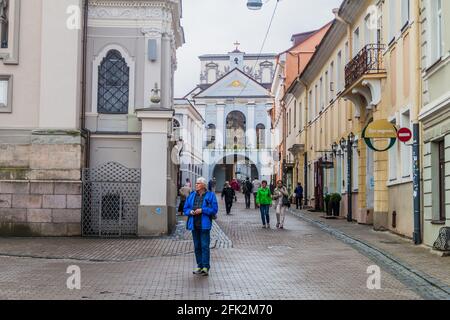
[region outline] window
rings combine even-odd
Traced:
[[[257,149],[264,149],[266,146],[266,133],[265,126],[262,124],[258,124],[256,128],[257,144]]]
[[[412,176],[412,148],[406,144],[404,143],[399,142],[401,146],[400,147],[401,154],[402,176],[404,178],[408,178]],[[401,122],[400,124],[402,128],[407,128],[411,129],[410,115],[410,111],[409,110],[407,111],[401,115]]]
[[[319,113],[319,106],[318,89],[318,85],[315,85],[314,102],[314,117],[316,117]]]
[[[353,44],[353,55],[356,56],[359,52],[361,48],[360,47],[360,34],[359,27],[354,31]]]
[[[330,94],[329,101],[331,102],[334,98],[335,91],[334,72],[334,62],[331,62],[330,67],[329,84],[329,88]]]
[[[342,52],[340,51],[338,52],[337,61],[336,78],[337,92],[340,92],[342,87],[343,87],[342,82],[343,84],[342,69],[343,71],[342,56]]]
[[[216,134],[216,127],[214,124],[210,124],[208,125],[207,134],[207,142],[206,147],[209,149],[213,149],[215,148]]]
[[[443,140],[438,143],[438,145],[439,173],[439,220],[442,221],[446,220],[445,193],[445,144],[444,140]]]
[[[128,114],[129,98],[129,79],[130,69],[119,51],[115,50],[110,50],[105,57],[99,67],[98,76],[98,112],[106,114]]]
[[[437,0],[437,48],[437,52],[440,58],[441,57],[442,57],[444,53],[443,50],[444,46],[443,41],[443,19],[442,4],[442,0]]]
[[[12,112],[12,76],[10,75],[0,75],[0,113],[8,113]]]
[[[9,34],[9,0],[0,0],[0,45],[1,49],[8,48]]]
[[[397,21],[396,16],[396,9],[397,1],[399,0],[388,0],[389,2],[389,43],[390,43],[395,40],[395,36],[397,31],[396,22]]]
[[[289,136],[291,133],[292,121],[291,116],[291,112],[292,114],[291,110],[289,110],[288,115],[288,122]]]
[[[173,120],[173,137],[175,141],[177,141],[181,139],[181,126],[178,120],[174,119]]]
[[[297,120],[297,102],[298,101],[294,100],[294,125],[293,123],[294,128],[296,128]]]
[[[313,117],[313,102],[312,104],[313,95],[312,90],[309,91],[308,106],[308,122],[312,121]]]
[[[397,178],[397,172],[398,152],[398,143],[397,143],[390,149],[389,150],[388,159],[389,157],[389,180],[394,182]],[[396,121],[394,118],[394,120],[390,122],[394,125],[396,125]]]
[[[404,28],[408,25],[410,17],[410,0],[400,0],[402,1],[401,6],[402,4],[402,29]],[[441,0],[437,0],[439,1]]]
[[[320,78],[319,96],[320,110],[321,111],[323,111],[324,107],[324,93],[323,78]]]
[[[329,75],[327,70],[325,73],[325,87],[324,85],[325,92],[324,94],[325,98],[325,102],[328,106],[329,98]]]

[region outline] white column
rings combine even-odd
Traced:
[[[148,44],[150,39],[156,40],[156,44],[159,49],[162,46],[161,33],[153,30],[149,28],[143,28],[142,32],[145,36],[145,47],[144,70],[144,91],[144,97],[143,106],[147,108],[151,106],[150,98],[152,94],[151,90],[155,87],[156,82],[161,90],[162,82],[161,84],[162,70],[162,58],[161,54],[162,50],[157,50],[158,54],[159,53],[155,61],[150,61],[148,58]]]
[[[217,109],[217,113],[216,140],[216,148],[220,148],[218,147],[220,146],[224,147],[226,142],[226,136],[225,115],[225,106],[223,105],[218,105],[216,109]]]
[[[251,148],[256,148],[256,131],[255,114],[255,110],[256,106],[252,104],[248,104],[250,105],[247,105],[247,118],[248,116],[247,123],[247,145],[251,145],[253,147]]]
[[[170,230],[169,222],[174,220],[172,216],[177,213],[171,211],[168,205],[167,182],[167,164],[171,157],[167,154],[168,144],[168,122],[174,115],[172,110],[154,109],[143,109],[137,110],[137,116],[142,122],[141,173],[141,195],[138,222],[138,232],[139,236],[151,236],[167,234]]]

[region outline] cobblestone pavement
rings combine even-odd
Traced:
[[[179,228],[174,236],[162,239],[101,240],[87,239],[0,239],[0,299],[205,299],[276,299],[418,299],[423,298],[419,288],[401,282],[382,268],[380,290],[367,290],[367,268],[375,263],[353,248],[311,224],[291,215],[286,218],[286,230],[261,229],[259,212],[255,210],[245,210],[240,202],[233,209],[233,216],[224,216],[223,203],[215,231],[217,241],[212,252],[212,271],[209,278],[192,276],[191,272],[194,262],[189,236]],[[81,290],[67,290],[66,283],[68,276],[66,269],[74,264],[81,268]],[[271,212],[272,220],[276,216]]]

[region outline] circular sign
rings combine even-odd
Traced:
[[[374,151],[379,152],[384,152],[388,150],[394,146],[397,139],[397,131],[396,126],[386,120],[379,120],[370,123],[363,129],[362,133],[362,137],[366,143],[367,146]],[[386,139],[390,142],[387,147],[383,149],[379,149],[374,146],[372,139]]]
[[[404,143],[405,143],[411,140],[412,138],[412,133],[410,129],[408,128],[402,128],[398,131],[398,135],[397,136],[399,140],[400,141]]]

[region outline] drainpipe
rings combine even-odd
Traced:
[[[86,143],[85,146],[85,154],[84,165],[86,168],[89,167],[90,159],[90,142],[91,134],[89,130],[85,128],[86,102],[86,82],[87,76],[86,72],[87,58],[87,51],[88,17],[89,0],[84,0],[83,21],[82,34],[83,32],[82,49],[82,72],[81,95],[81,112],[80,116],[81,130],[81,134],[84,138]]]
[[[418,89],[414,96],[414,101],[412,113],[414,118],[413,119],[413,195],[414,217],[414,228],[413,239],[415,245],[419,245],[422,243],[421,216],[421,164],[420,160],[421,154],[420,146],[421,142],[420,129],[420,124],[418,118],[422,101],[422,92],[421,69],[420,59],[421,55],[420,46],[416,45],[416,60],[415,79],[418,79]],[[418,22],[420,21],[420,5],[419,1],[414,1],[415,5],[415,10],[414,14],[416,31],[416,42],[419,43],[421,32]]]

